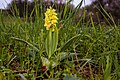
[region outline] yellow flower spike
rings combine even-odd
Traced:
[[[56,27],[56,23],[58,22],[57,19],[58,21],[57,14],[55,11],[57,10],[53,9],[52,8],[51,6],[49,10],[48,8],[47,11],[45,13],[45,22],[44,26],[46,27],[46,31],[47,30],[53,29],[51,30],[54,31],[54,27]]]

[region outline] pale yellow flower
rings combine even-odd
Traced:
[[[55,11],[57,10],[53,9],[52,8],[51,6],[49,10],[48,8],[47,11],[45,13],[45,22],[44,26],[46,27],[46,31],[47,30],[53,29],[51,30],[54,31],[54,27],[56,27],[57,22],[58,18],[57,17],[57,13]]]

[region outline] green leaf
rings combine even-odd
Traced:
[[[104,80],[111,80],[111,76],[110,72],[111,74],[111,70],[112,58],[109,56],[106,57],[107,59],[106,63],[107,61],[106,67],[104,73]]]
[[[95,40],[92,38],[93,37],[87,34],[84,35],[87,37],[93,41]]]
[[[61,61],[70,57],[75,56],[76,53],[70,53],[66,52],[62,52],[58,54],[59,56],[58,55],[59,61]]]
[[[52,53],[52,42],[53,44],[52,39],[52,30],[49,30],[49,34],[47,35],[49,35],[47,39],[48,46],[47,44],[48,48],[47,46],[48,50],[48,59],[51,57]]]
[[[75,36],[70,39],[65,43],[63,47],[60,48],[61,53],[62,52],[68,48],[72,43],[76,42],[76,40],[82,35],[79,34]]]
[[[56,27],[55,30],[55,31],[50,30],[48,31],[48,35],[46,39],[45,46],[48,57],[48,59],[51,58],[51,57],[55,52],[57,48],[58,42],[58,31]]]
[[[119,56],[115,55],[114,62],[116,75],[117,79],[120,79],[120,67],[119,69],[120,65],[118,63],[118,57]]]
[[[56,26],[56,30],[53,32],[52,43],[52,50],[53,54],[57,49],[58,41],[58,31]]]
[[[22,39],[17,38],[13,37],[10,38],[13,39],[27,44],[37,51],[39,51],[39,49],[30,43]]]
[[[45,46],[48,58],[50,58],[52,54],[52,42],[53,44],[52,39],[52,30],[49,30],[48,33],[48,35],[46,39]]]
[[[81,2],[75,7],[76,12],[75,10],[76,14],[80,11],[79,10],[83,3],[83,0],[79,1]]]
[[[68,4],[65,6],[63,17],[65,17],[66,13],[67,15],[68,6],[72,0],[68,0],[70,1],[66,3]]]

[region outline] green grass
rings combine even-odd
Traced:
[[[61,48],[63,52],[59,53],[59,50],[53,55],[53,59],[50,61],[53,63],[58,60],[58,64],[57,66],[46,71],[42,71],[44,70],[42,63],[41,57],[46,57],[45,42],[47,34],[44,25],[44,19],[43,14],[42,14],[36,18],[35,22],[29,21],[31,22],[23,21],[26,19],[22,19],[18,17],[14,17],[9,15],[7,16],[2,15],[4,14],[0,14],[0,67],[0,80],[15,80],[19,79],[30,80],[35,80],[36,78],[51,79],[51,80],[55,79],[55,80],[59,79],[70,80],[70,79],[75,80],[87,80],[85,79],[92,80],[116,80],[120,79],[120,65],[119,61],[120,55],[120,33],[119,35],[120,30],[119,26],[114,25],[116,24],[110,26],[106,25],[98,24],[100,25],[95,25],[91,16],[90,22],[84,22],[84,16],[80,18],[81,19],[77,22],[76,23],[74,17],[76,17],[77,11],[76,9],[76,14],[69,14],[69,16],[64,18],[58,22],[59,33],[58,44],[58,49]],[[79,35],[79,37],[75,38],[74,37],[76,36]],[[65,13],[64,11],[64,15],[68,15]],[[56,55],[58,52],[59,54],[60,55]],[[61,59],[59,62],[59,58]]]

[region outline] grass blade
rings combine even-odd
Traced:
[[[22,42],[27,44],[37,51],[39,51],[39,49],[30,43],[22,39],[17,38],[13,37],[11,37],[11,39]]]
[[[65,43],[63,47],[61,47],[60,51],[63,52],[65,50],[78,39],[81,35],[79,34],[75,36],[70,39]]]

